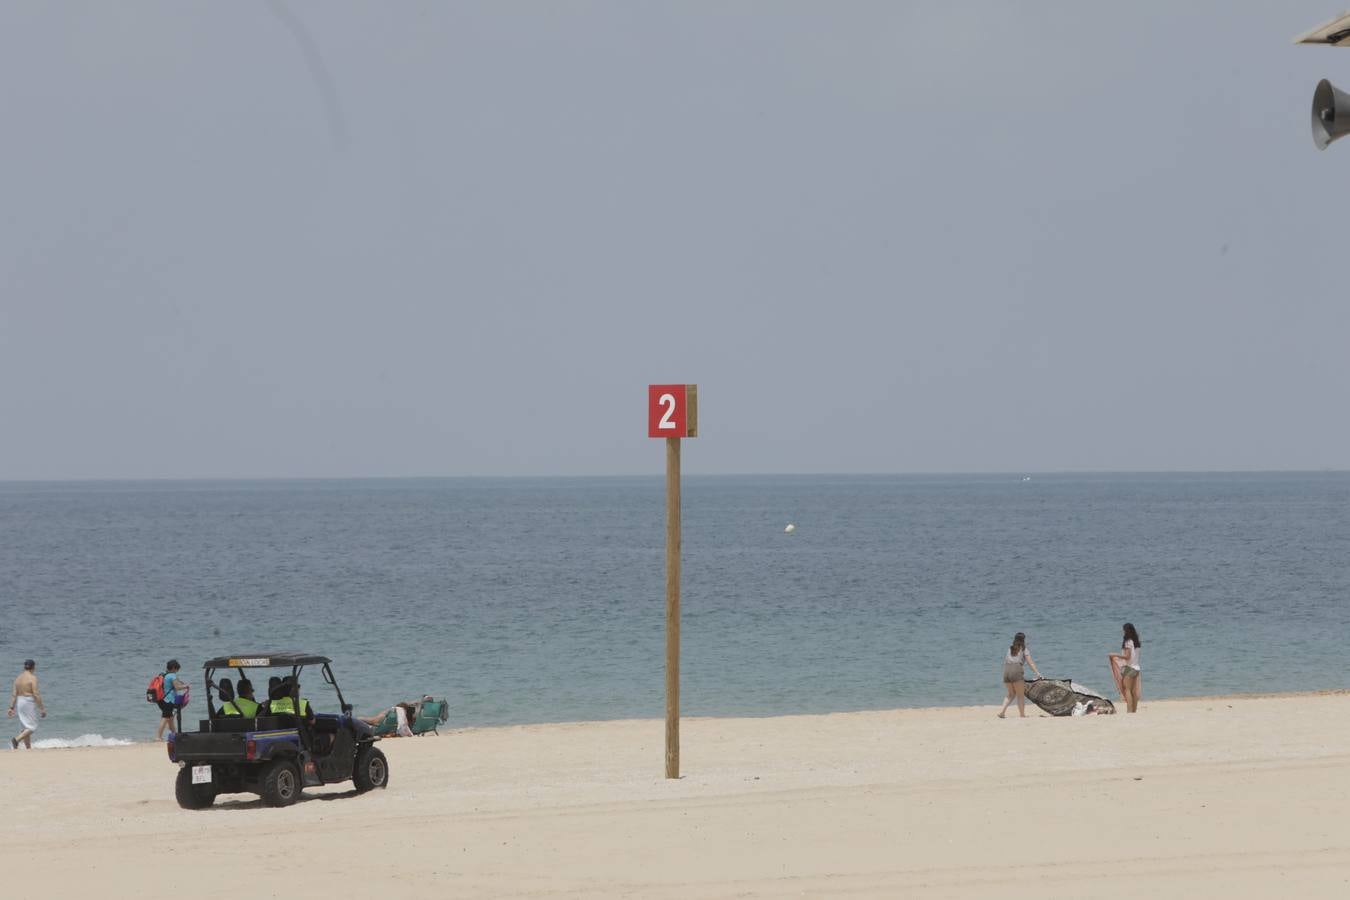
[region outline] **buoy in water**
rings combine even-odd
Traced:
[[[790,534],[795,532],[796,528],[795,524],[790,523],[785,526],[784,532]]]

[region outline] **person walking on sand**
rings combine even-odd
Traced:
[[[163,700],[157,701],[161,714],[156,736],[156,741],[161,741],[166,730],[173,728],[175,713],[181,705],[180,697],[185,696],[189,687],[188,683],[179,676],[180,665],[176,659],[170,659],[166,664],[166,670],[163,674]]]
[[[31,750],[31,735],[37,730],[39,718],[45,718],[47,713],[41,697],[36,674],[36,663],[32,658],[24,661],[24,670],[14,681],[7,717],[18,716],[22,730],[18,736],[10,738],[11,748],[17,750],[20,743]]]
[[[1014,638],[1004,661],[1003,672],[1003,683],[1006,689],[1007,695],[998,717],[1005,718],[1007,709],[1012,701],[1016,699],[1020,716],[1025,718],[1025,688],[1024,665],[1030,665],[1037,678],[1041,676],[1026,645],[1026,635],[1019,631]]]
[[[1134,625],[1126,622],[1123,626],[1123,635],[1121,651],[1110,653],[1108,659],[1116,685],[1127,707],[1127,712],[1132,713],[1137,712],[1142,682],[1140,656],[1141,641]]]

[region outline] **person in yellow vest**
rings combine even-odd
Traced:
[[[236,695],[234,699],[223,704],[221,710],[221,716],[241,716],[245,718],[253,718],[257,716],[260,706],[254,698],[254,692],[250,680],[241,677],[235,689]]]
[[[315,720],[315,714],[306,697],[299,698],[299,713],[296,712],[294,697],[298,695],[300,684],[293,676],[286,676],[273,691],[268,703],[268,710],[270,715],[280,715],[284,714],[297,715],[311,725]]]
[[[299,713],[295,713],[295,702],[293,698],[299,694],[300,684],[294,676],[286,676],[274,690],[268,704],[270,715],[278,715],[282,714],[297,715],[311,728],[316,724],[317,717],[307,698],[299,697]],[[314,734],[313,739],[315,751],[319,753],[331,752],[335,741],[335,734]]]

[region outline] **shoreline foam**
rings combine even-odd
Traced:
[[[136,743],[128,739],[106,737],[100,734],[84,734],[74,738],[62,738],[58,737],[44,738],[37,738],[33,740],[33,749],[77,749],[128,746]]]

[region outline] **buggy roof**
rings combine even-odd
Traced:
[[[290,667],[331,663],[331,659],[322,655],[291,651],[289,652],[262,652],[220,657],[209,660],[203,664],[203,669]]]

